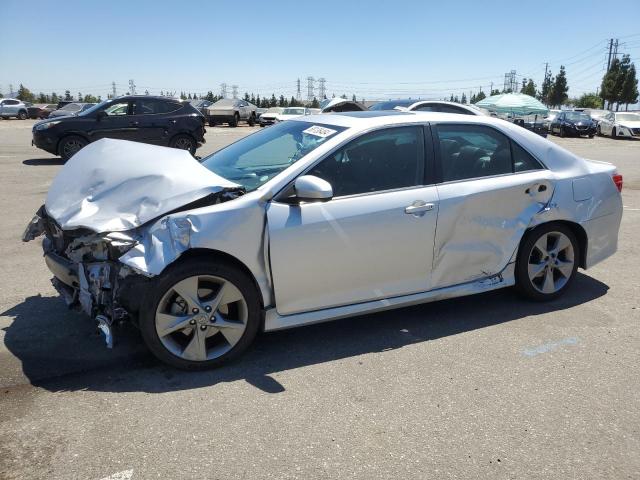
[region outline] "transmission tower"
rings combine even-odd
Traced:
[[[301,99],[301,82],[299,77],[296,82],[297,87],[296,90],[296,98],[299,102]]]
[[[322,101],[326,96],[326,89],[325,85],[327,80],[323,77],[318,79],[319,85],[318,90],[319,88],[319,100]]]
[[[221,85],[220,83],[221,92],[221,96],[222,98],[226,98],[227,96],[227,85],[226,83],[222,83]]]
[[[314,77],[308,75],[307,80],[307,99],[310,103],[313,100],[314,96]]]
[[[510,90],[511,92],[515,92],[517,88],[516,72],[515,70],[511,70],[510,72],[505,73],[504,80],[503,91],[506,92]]]
[[[233,99],[237,99],[238,97],[238,85],[232,85],[232,97]]]
[[[136,87],[133,79],[130,79],[129,82],[129,88],[131,96],[136,94]]]

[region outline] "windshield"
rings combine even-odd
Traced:
[[[371,110],[392,110],[396,107],[400,106],[401,107],[408,107],[415,103],[418,101],[409,99],[407,100],[396,100],[381,102],[375,104],[368,108]]]
[[[229,180],[244,186],[247,191],[255,190],[272,178],[346,128],[337,126],[316,124],[309,122],[290,121],[280,123],[244,138],[217,152],[203,159],[202,165],[217,174]]]
[[[280,113],[283,109],[280,107],[272,107],[268,109],[267,109],[265,113],[273,113],[275,112]]]
[[[616,120],[619,121],[629,121],[636,122],[640,121],[640,116],[639,114],[631,113],[617,113],[616,116]]]
[[[304,115],[305,111],[304,108],[285,108],[282,113],[285,115]]]
[[[565,114],[565,118],[570,121],[590,121],[591,119],[589,115],[579,112],[568,112]]]

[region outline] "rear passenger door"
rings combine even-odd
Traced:
[[[473,124],[438,123],[433,126],[434,147],[436,151],[437,187],[440,204],[435,242],[432,280],[434,289],[459,284],[492,276],[502,271],[507,265],[532,217],[550,200],[553,190],[551,173],[527,151],[500,131],[490,126]]]
[[[171,138],[176,134],[179,126],[176,112],[182,107],[182,104],[176,101],[158,99],[156,98],[137,98],[133,119],[137,124],[139,129],[137,140],[141,142],[159,145],[167,146]]]

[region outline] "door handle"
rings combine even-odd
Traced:
[[[433,210],[434,204],[425,202],[421,200],[415,200],[413,204],[405,208],[405,214],[411,214],[413,215],[427,212]]]
[[[547,190],[547,186],[544,184],[535,184],[525,190],[525,194],[532,195],[537,193],[541,193]]]

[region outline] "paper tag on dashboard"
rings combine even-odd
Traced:
[[[315,125],[310,127],[303,131],[303,133],[323,138],[330,136],[338,131],[331,129]]]

